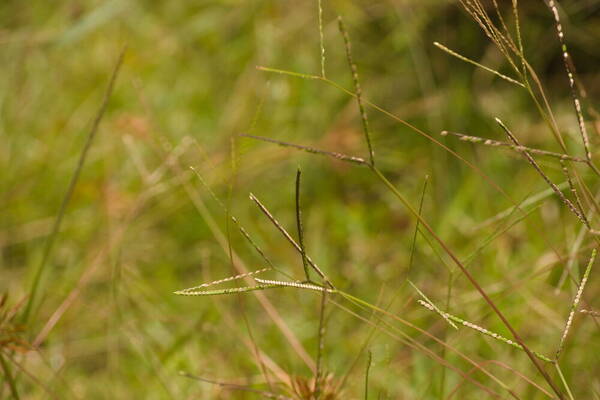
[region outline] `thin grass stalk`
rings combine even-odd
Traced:
[[[525,85],[513,78],[507,76],[493,69],[481,64],[477,62],[454,51],[438,42],[433,42],[434,45],[445,52],[465,62],[473,65],[493,74],[504,80],[517,85],[521,87],[525,88]]]
[[[566,390],[569,398],[569,400],[575,400],[570,388],[570,387],[567,382],[562,371],[558,362],[554,362],[554,365],[560,378],[562,383]]]
[[[370,165],[375,166],[374,153],[371,142],[371,135],[366,111],[363,104],[362,95],[362,91],[359,80],[357,67],[353,60],[350,39],[341,16],[338,16],[338,23],[339,29],[343,37],[347,59],[352,75],[355,90],[356,98],[361,118],[364,133],[368,148]]]
[[[6,361],[3,353],[0,349],[0,366],[2,369],[4,376],[9,388],[11,394],[14,400],[19,400],[20,398],[17,388],[16,382],[10,369],[10,367]]]
[[[113,91],[117,77],[124,59],[125,51],[124,47],[120,53],[114,66],[100,106],[93,121],[80,155],[78,162],[72,175],[66,192],[63,198],[60,206],[50,234],[45,244],[41,261],[35,273],[30,291],[29,296],[23,315],[23,321],[28,321],[38,294],[40,283],[51,256],[54,245],[62,224],[68,206],[70,202],[79,179],[89,152],[99,127],[100,123],[103,118]]]
[[[325,334],[326,327],[325,322],[325,310],[327,299],[327,291],[323,290],[321,296],[319,319],[318,342],[316,364],[315,380],[315,384],[314,391],[316,400],[320,400],[321,390],[321,377],[323,373],[322,370],[322,362],[324,350]]]
[[[416,246],[417,237],[419,230],[419,226],[420,222],[418,219],[416,222],[411,245],[411,249],[408,268],[406,273],[406,277],[408,277],[412,268]],[[424,201],[425,194],[429,178],[429,175],[425,175],[425,179],[423,184],[423,188],[421,194],[421,198],[420,198],[418,211],[421,215]]]
[[[365,373],[364,394],[364,400],[368,400],[369,377],[371,365],[372,363],[372,353],[369,349],[368,354],[366,368]]]
[[[303,236],[302,213],[301,209],[300,194],[301,171],[298,167],[296,176],[295,195],[296,222],[298,234],[298,241],[301,251],[301,255],[306,281],[310,282],[309,266],[306,258],[306,254]]]
[[[233,195],[237,173],[237,162],[235,141],[235,137],[230,137],[230,153],[232,174],[231,175],[230,184],[228,185],[227,204],[225,209],[226,219],[226,227],[225,225],[229,260],[231,268],[235,270],[233,255],[233,250],[231,237],[230,216],[230,212],[232,204],[233,199]]]
[[[527,70],[526,61],[524,53],[524,48],[521,33],[520,22],[518,10],[518,0],[512,0],[512,7],[513,13],[515,20],[515,24],[517,37],[517,41],[519,52],[518,52],[521,63],[522,70],[521,75],[526,82],[527,86],[530,87],[527,77]]]
[[[252,331],[250,323],[248,319],[247,314],[244,308],[242,308],[241,311],[246,328],[254,357],[267,384],[270,390],[273,391],[273,383],[270,376],[266,366],[260,354],[259,346],[257,344]]]

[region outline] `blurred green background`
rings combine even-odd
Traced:
[[[426,236],[418,235],[412,268],[408,271],[415,221],[367,169],[237,136],[242,132],[367,157],[355,99],[326,83],[258,71],[256,65],[312,74],[321,72],[317,1],[34,1],[2,0],[0,8],[0,291],[8,296],[2,310],[18,314],[0,324],[0,346],[21,398],[93,399],[98,398],[261,398],[257,394],[229,389],[181,376],[180,371],[210,379],[267,389],[256,351],[264,352],[284,376],[312,377],[309,366],[316,358],[320,295],[286,288],[265,292],[262,302],[252,294],[217,297],[176,297],[176,290],[236,274],[229,254],[236,252],[235,263],[253,270],[266,266],[227,218],[234,214],[277,267],[301,280],[302,260],[247,197],[252,191],[294,235],[294,180],[297,167],[303,170],[302,193],[306,250],[340,288],[370,302],[385,305],[397,297],[390,311],[434,334],[476,360],[524,398],[546,398],[504,364],[543,386],[543,381],[523,353],[464,328],[456,331],[416,303],[417,294],[405,282],[406,276],[443,308],[504,335],[509,334],[474,290]],[[422,214],[463,260],[509,222],[481,223],[522,200],[548,187],[518,154],[474,145],[438,135],[444,129],[505,141],[493,118],[501,117],[528,146],[561,151],[525,91],[440,51],[432,44],[435,40],[485,65],[510,75],[505,60],[456,1],[324,1],[323,16],[327,77],[350,90],[353,86],[336,17],[345,18],[365,97],[431,135],[474,164],[504,190],[506,197],[456,157],[380,112],[368,108],[378,166],[414,205],[418,205],[426,175],[429,179]],[[533,212],[498,236],[474,257],[470,269],[534,350],[551,355],[558,343],[576,286],[570,279],[562,288],[557,285],[579,231],[578,221],[551,195],[527,209]],[[460,375],[377,330],[331,303],[327,305],[324,367],[338,383],[349,373],[340,398],[362,398],[367,348],[371,350],[370,398],[446,398],[461,381]],[[527,58],[539,74],[571,153],[583,155],[551,12],[543,1],[520,3],[521,27]],[[600,88],[600,1],[561,1],[567,41],[588,96],[583,105],[596,107]],[[122,68],[44,272],[31,319],[19,319],[55,219],[122,46],[127,46]],[[562,366],[576,398],[600,398],[599,330],[593,319],[577,316]],[[416,331],[400,326],[402,331],[465,372],[473,366]],[[486,393],[470,382],[460,386],[454,398],[479,398]],[[226,213],[187,167],[194,166],[226,206]],[[556,183],[564,181],[558,162],[539,160]],[[585,265],[593,242],[584,240],[573,266]],[[592,278],[583,300],[593,307],[600,284]],[[491,379],[477,371],[472,378],[506,395]],[[588,119],[593,145],[597,145],[598,120]],[[500,2],[502,13],[513,28],[510,2]],[[4,369],[0,398],[12,396]],[[371,314],[352,308],[368,319]],[[283,395],[291,391],[275,386]]]

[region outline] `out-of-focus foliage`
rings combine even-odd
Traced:
[[[415,291],[403,281],[407,276],[440,307],[509,337],[507,331],[472,287],[427,236],[418,235],[411,269],[408,273],[415,221],[367,169],[237,136],[244,132],[364,157],[368,156],[355,99],[326,83],[260,71],[258,65],[309,74],[321,73],[317,2],[247,1],[1,1],[0,9],[0,291],[9,295],[5,307],[21,313],[53,224],[120,50],[128,46],[117,84],[73,194],[42,279],[32,318],[21,324],[16,316],[0,328],[0,336],[18,337],[19,349],[0,346],[21,398],[261,398],[257,395],[183,377],[178,372],[290,395],[290,390],[266,383],[255,353],[260,349],[282,373],[268,373],[273,383],[288,375],[299,393],[312,383],[309,363],[316,358],[320,295],[286,288],[265,292],[262,302],[251,294],[209,298],[176,297],[173,291],[236,274],[230,255],[252,271],[266,266],[227,218],[234,214],[277,267],[302,280],[302,259],[248,198],[249,191],[257,195],[295,237],[294,180],[296,168],[303,169],[302,197],[306,250],[342,290],[385,308],[397,296],[389,311],[425,329],[480,363],[525,399],[545,396],[512,370],[549,389],[523,353],[464,328],[454,332],[439,316],[417,305]],[[470,16],[455,1],[323,1],[323,27],[327,78],[352,91],[352,81],[336,19],[344,16],[365,98],[430,134],[483,171],[505,194],[447,151],[384,114],[368,108],[378,166],[414,205],[418,205],[425,176],[430,176],[422,214],[463,260],[481,247],[468,267],[533,349],[550,355],[557,347],[576,287],[576,279],[558,285],[581,226],[556,197],[546,197],[528,217],[502,232],[518,215],[480,227],[482,222],[549,187],[518,153],[474,145],[438,135],[444,129],[506,141],[493,117],[501,117],[527,146],[562,151],[525,91],[435,48],[435,40],[491,68],[510,75],[510,68]],[[432,359],[377,330],[364,348],[373,327],[330,303],[326,310],[327,327],[323,360],[328,388],[341,381],[356,358],[358,363],[345,380],[344,399],[363,396],[366,348],[371,349],[370,398],[445,398],[458,386],[456,398],[482,398],[482,390]],[[543,1],[519,3],[525,55],[540,77],[571,154],[583,155],[552,14]],[[600,2],[591,0],[560,2],[567,43],[587,94],[583,105],[594,149],[597,145],[598,118],[591,111],[600,95]],[[600,394],[599,331],[592,317],[578,315],[561,364],[576,399]],[[402,331],[466,373],[473,365],[418,332],[400,325]],[[594,242],[587,238],[571,264],[579,278]],[[582,302],[593,309],[600,285],[593,272]],[[548,175],[558,183],[565,181],[557,162],[540,159]],[[188,167],[193,165],[226,206],[224,211]],[[499,384],[477,371],[473,378],[505,396]],[[510,2],[498,2],[510,29],[515,29]],[[3,369],[0,398],[12,396],[7,371]],[[368,319],[371,313],[354,309]]]

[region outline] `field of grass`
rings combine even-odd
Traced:
[[[409,0],[280,2],[263,0],[233,1],[72,0],[59,2],[2,0],[0,4],[0,399],[509,399],[600,399],[600,280],[594,256],[600,241],[600,172],[595,163],[600,149],[600,0],[533,1],[421,1]]]

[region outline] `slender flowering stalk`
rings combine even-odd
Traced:
[[[585,271],[581,282],[571,307],[571,310],[568,317],[563,334],[560,341],[559,346],[557,350],[555,358],[558,360],[563,349],[565,341],[569,331],[572,324],[573,318],[580,301],[586,284],[589,277],[592,266],[595,260],[596,255],[597,251],[594,249]]]
[[[301,178],[301,171],[298,167],[296,177],[295,197],[296,213],[296,220],[298,235],[298,240],[301,252],[301,256],[306,279],[308,281],[310,281],[309,266],[306,257],[306,252],[304,242],[304,238],[302,220],[302,215],[300,194]]]
[[[456,52],[443,45],[438,42],[433,42],[434,45],[440,49],[457,58],[464,62],[472,64],[505,80],[512,83],[524,88],[525,86],[524,84],[493,69],[479,63]]]
[[[353,60],[351,48],[351,43],[343,21],[341,17],[338,17],[338,23],[339,29],[343,37],[344,41],[347,59],[352,75],[355,90],[356,98],[362,122],[364,133],[368,148],[370,165],[375,166],[374,153],[371,142],[370,131],[367,114],[362,99],[362,91],[358,75],[357,67]]]
[[[246,134],[241,134],[240,136],[254,139],[259,140],[265,142],[273,143],[283,147],[289,147],[305,151],[306,152],[315,154],[324,155],[343,161],[359,164],[363,165],[368,163],[362,158],[348,155],[336,152],[332,152],[311,147],[277,140],[265,137],[258,136]]]
[[[494,332],[488,330],[480,326],[460,318],[448,313],[440,312],[447,318],[459,324],[477,331],[495,339],[510,345],[521,350],[524,350],[522,346],[516,342]],[[534,355],[539,359],[546,362],[552,363],[554,361],[549,358],[535,351],[531,351],[533,355]],[[419,304],[420,304],[431,311],[437,312],[433,306],[429,303],[422,300],[418,300]]]
[[[569,60],[570,58],[569,53],[564,38],[564,33],[559,14],[555,0],[549,0],[548,5],[553,14],[558,37],[561,44],[561,49],[563,53],[563,60],[566,72],[568,77],[569,85],[580,132],[588,161],[591,161],[591,153],[589,145],[589,140],[584,120],[580,101],[575,87],[574,68]]]
[[[455,132],[451,132],[445,130],[440,133],[443,136],[452,135],[458,137],[462,141],[473,143],[481,144],[493,147],[507,147],[521,153],[527,151],[532,154],[542,155],[569,161],[586,163],[588,161],[579,157],[571,156],[567,154],[558,153],[519,145],[518,146],[507,142],[494,140],[475,136],[471,136]]]

